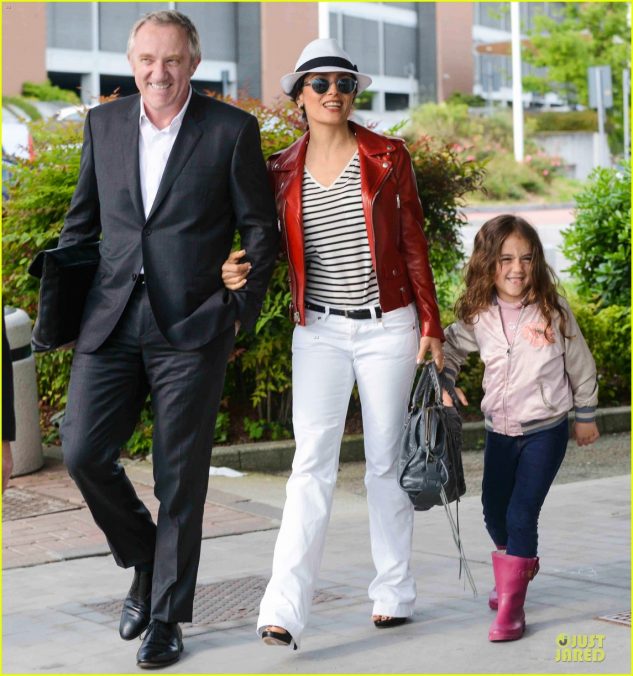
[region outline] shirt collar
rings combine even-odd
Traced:
[[[192,88],[190,84],[188,96],[182,108],[172,120],[170,124],[162,130],[158,131],[165,131],[172,130],[179,127],[182,123],[183,118],[192,96]],[[143,123],[151,125],[155,130],[156,128],[146,114],[143,98],[141,97],[140,103],[139,126],[143,126]]]
[[[525,306],[524,299],[518,301],[508,302],[510,301],[505,301],[498,297],[498,296],[495,292],[493,295],[493,304],[506,308],[519,309]]]

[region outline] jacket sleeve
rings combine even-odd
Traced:
[[[241,237],[241,245],[247,252],[244,260],[253,264],[246,285],[240,290],[231,292],[237,306],[237,316],[244,330],[252,330],[255,325],[276,260],[279,241],[279,235],[274,201],[261,151],[260,135],[257,120],[250,115],[248,120],[241,130],[235,146],[231,166],[230,184],[231,198],[235,213],[236,225]]]
[[[445,334],[444,352],[445,362],[444,373],[454,385],[463,364],[471,352],[479,352],[479,347],[476,341],[473,327],[465,324],[461,321],[457,321],[452,324],[446,329]]]
[[[279,151],[270,156],[266,162],[266,166],[268,175],[269,182],[275,201],[276,202],[278,175],[273,169],[275,163],[280,154]],[[282,230],[284,226],[281,220],[280,214],[277,214],[277,220],[280,237],[279,252],[279,258],[282,259],[286,257],[287,253],[286,239]],[[276,203],[274,207],[277,208]]]
[[[86,242],[98,241],[101,233],[100,208],[94,162],[91,126],[91,111],[88,111],[84,126],[84,136],[81,155],[78,181],[71,202],[70,207],[65,217],[64,225],[59,238],[59,247]]]
[[[560,297],[560,301],[566,313],[567,318],[564,342],[565,350],[564,360],[566,373],[572,389],[575,417],[577,422],[594,422],[598,399],[598,393],[597,374],[595,362],[577,322],[566,301]]]
[[[428,258],[428,245],[423,229],[424,219],[413,168],[410,156],[405,146],[401,143],[396,154],[396,172],[400,203],[400,216],[402,240],[402,249],[409,279],[412,287],[420,321],[421,335],[444,339],[433,277]]]

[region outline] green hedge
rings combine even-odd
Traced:
[[[571,264],[569,271],[575,280],[580,295],[587,300],[598,302],[603,306],[614,304],[619,305],[630,305],[631,259],[631,172],[630,165],[619,169],[598,168],[591,174],[585,187],[576,197],[575,221],[563,233],[563,252]]]
[[[8,108],[14,112],[16,108],[24,114],[28,121],[35,121],[41,119],[41,115],[37,108],[28,100],[20,96],[3,96],[2,99],[3,106]]]
[[[52,84],[48,79],[42,83],[24,82],[22,88],[22,94],[26,97],[34,98],[41,101],[62,102],[66,102],[70,104],[80,104],[81,102],[77,93],[70,90],[64,89]]]
[[[584,131],[597,132],[598,128],[597,112],[592,110],[584,110],[582,111],[570,111],[566,112],[556,111],[544,111],[536,113],[528,113],[525,118],[530,120],[536,133],[543,132],[572,131]]]
[[[630,380],[631,368],[631,311],[630,306],[613,305],[608,307],[601,307],[572,296],[570,300],[570,304],[582,332],[590,348],[596,363],[599,387],[599,403],[600,407],[630,404],[631,386]]]

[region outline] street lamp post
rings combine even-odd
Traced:
[[[520,35],[520,2],[510,2],[512,49],[512,81],[513,103],[513,130],[514,154],[516,162],[522,162],[524,158],[524,126],[522,92],[521,44]]]

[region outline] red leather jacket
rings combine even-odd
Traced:
[[[384,313],[405,306],[415,301],[420,321],[422,335],[444,339],[431,269],[428,261],[427,244],[423,229],[423,216],[410,157],[402,140],[383,136],[350,122],[357,139],[360,162],[363,205],[370,249],[379,289],[380,305]],[[304,293],[306,276],[302,219],[302,179],[309,136],[308,132],[285,150],[271,156],[268,161],[268,169],[274,189],[278,216],[289,263],[289,273],[292,296],[291,312],[295,323],[305,325]]]

